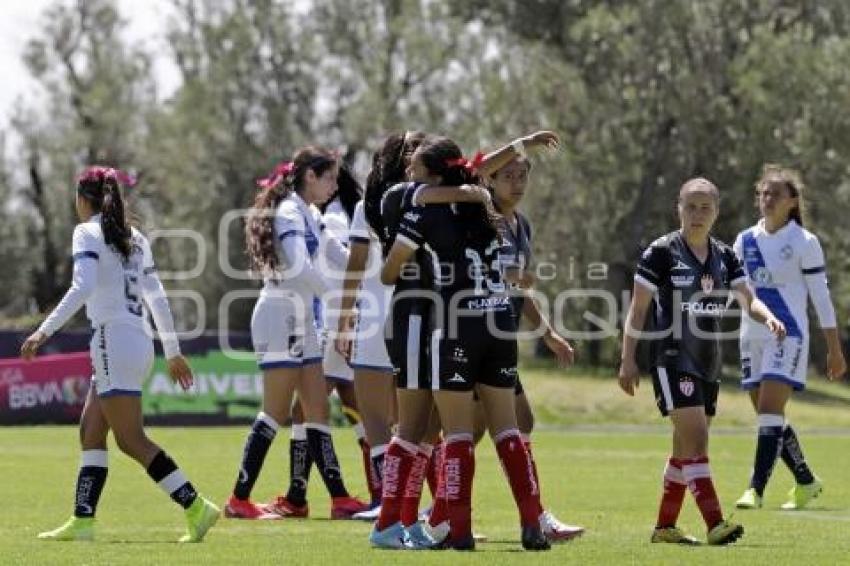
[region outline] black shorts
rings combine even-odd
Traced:
[[[486,316],[465,317],[459,320],[456,336],[446,336],[443,328],[432,330],[429,346],[432,390],[469,391],[474,390],[476,383],[494,387],[515,388],[518,376],[517,365],[518,354],[515,333],[508,336],[495,336],[488,329]]]
[[[405,299],[393,304],[389,311],[388,323],[384,326],[388,354],[393,367],[397,387],[401,389],[415,390],[420,389],[431,389],[431,384],[428,360],[428,343],[431,305],[427,302],[410,299]]]
[[[652,371],[653,383],[657,406],[663,417],[669,415],[670,410],[692,407],[704,407],[706,416],[715,416],[720,383],[706,381],[679,371],[674,368],[654,367]]]

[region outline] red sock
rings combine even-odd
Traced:
[[[385,454],[383,477],[382,505],[376,528],[379,530],[383,530],[399,521],[403,491],[411,471],[412,466],[416,457],[417,449],[416,445],[394,436]]]
[[[444,461],[445,459],[445,444],[441,444],[441,456],[439,461],[440,465],[438,473],[437,485],[428,522],[430,526],[435,527],[441,523],[449,520],[448,511],[448,505],[446,497]]]
[[[524,446],[518,430],[510,429],[502,432],[494,438],[498,455],[507,478],[519,512],[522,526],[535,526],[539,524],[540,511],[541,507],[539,493],[539,489],[534,476],[532,463]]]
[[[436,499],[439,480],[439,471],[441,467],[441,461],[443,449],[443,443],[441,438],[434,445],[428,464],[426,477],[428,486],[433,500]]]
[[[422,489],[425,479],[426,472],[431,454],[430,446],[420,445],[403,492],[400,515],[402,523],[406,528],[418,522],[418,509],[421,498]]]
[[[533,475],[535,483],[538,487],[538,491],[541,491],[541,485],[539,479],[538,471],[532,450],[531,439],[526,435],[521,435],[524,446],[528,454],[529,458],[531,462]],[[544,510],[542,503],[542,494],[540,497],[541,500],[540,505],[539,514],[542,514]]]
[[[454,540],[459,541],[472,536],[472,487],[475,467],[474,448],[471,434],[457,434],[446,438],[444,461],[445,486],[450,526],[450,537]]]
[[[682,470],[682,460],[670,457],[667,462],[663,476],[663,490],[656,528],[675,527],[682,506],[687,486]]]
[[[709,460],[707,456],[681,460],[683,476],[699,508],[707,527],[711,529],[723,520],[722,511],[713,483],[709,466]]]
[[[362,461],[370,495],[371,502],[377,502],[381,500],[382,490],[382,483],[377,470],[376,470],[371,457],[371,447],[365,439],[359,439],[359,444],[361,449]]]

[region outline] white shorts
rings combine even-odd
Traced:
[[[358,313],[355,338],[352,345],[351,367],[355,369],[362,369],[386,372],[393,372],[393,366],[389,358],[386,346],[384,328],[390,301],[392,296],[392,288],[382,286],[379,291],[361,292],[358,298]]]
[[[327,331],[323,333],[323,348],[324,352],[323,365],[323,371],[325,378],[330,379],[351,382],[353,381],[353,371],[346,360],[335,348],[334,339],[335,332]]]
[[[93,370],[92,383],[99,398],[121,395],[141,396],[142,384],[151,371],[154,359],[154,350],[152,340],[143,327],[124,323],[107,323],[96,325],[90,344],[90,352]]]
[[[797,391],[805,389],[808,360],[808,340],[795,337],[787,337],[781,342],[772,337],[768,338],[742,339],[740,343],[742,374],[741,387],[748,390],[756,388],[764,380],[780,381],[789,384]]]
[[[315,324],[312,303],[308,304],[298,294],[286,291],[276,291],[272,293],[262,292],[254,308],[251,320],[251,338],[260,369],[299,367],[322,362],[322,354]]]

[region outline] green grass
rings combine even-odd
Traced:
[[[370,550],[366,538],[370,526],[361,523],[328,521],[328,500],[314,476],[310,495],[313,519],[305,521],[249,522],[222,520],[202,545],[173,545],[182,528],[182,514],[133,462],[113,450],[109,481],[100,506],[97,543],[47,543],[34,539],[37,532],[59,525],[70,512],[76,464],[75,430],[70,427],[2,428],[0,432],[0,476],[4,477],[0,493],[5,507],[0,517],[0,563],[179,564],[242,564],[489,563],[547,563],[610,564],[635,563],[717,563],[826,564],[843,562],[850,551],[847,529],[850,518],[850,484],[845,479],[850,460],[850,436],[824,435],[804,437],[807,454],[826,484],[826,492],[808,511],[795,513],[777,511],[792,480],[786,470],[779,468],[769,489],[764,510],[736,514],[748,529],[745,538],[732,548],[678,548],[647,543],[655,516],[660,474],[669,439],[663,434],[622,434],[543,431],[535,439],[546,504],[564,519],[587,526],[587,536],[544,555],[530,556],[519,552],[516,514],[490,445],[479,448],[475,489],[475,528],[491,537],[474,555],[430,552],[417,554]],[[177,460],[204,493],[221,503],[231,487],[245,431],[237,428],[155,429],[149,431]],[[747,435],[719,435],[713,439],[712,458],[719,492],[727,510],[745,485],[751,461],[752,439]],[[286,474],[285,437],[277,441],[255,493],[260,499],[277,492]],[[363,487],[354,443],[346,430],[335,436],[351,486],[362,493]],[[679,523],[701,537],[704,533],[700,517],[689,499]]]
[[[112,448],[109,480],[99,509],[97,543],[49,543],[35,540],[37,532],[58,526],[71,512],[78,453],[75,427],[30,427],[0,428],[0,496],[5,505],[0,517],[0,564],[384,564],[544,563],[605,564],[836,564],[850,556],[850,482],[846,481],[850,460],[850,416],[846,386],[813,382],[813,391],[793,401],[792,410],[808,459],[826,484],[826,492],[807,511],[792,513],[778,511],[793,480],[780,462],[768,490],[763,511],[735,513],[748,532],[738,544],[728,548],[678,548],[647,543],[656,515],[662,465],[668,452],[669,434],[654,409],[650,383],[645,380],[635,400],[620,393],[612,373],[575,370],[556,374],[540,367],[523,371],[524,383],[535,403],[540,427],[534,438],[545,504],[564,520],[588,527],[584,538],[533,556],[520,552],[516,512],[491,445],[485,441],[477,452],[474,511],[475,529],[491,538],[472,555],[449,552],[403,553],[369,549],[367,524],[326,520],[330,505],[314,470],[310,494],[312,519],[305,521],[250,522],[222,520],[202,545],[181,546],[174,543],[183,530],[182,514],[135,463]],[[220,504],[230,493],[247,428],[153,428],[148,432],[176,459],[201,491]],[[721,392],[719,430],[712,440],[711,455],[716,484],[727,514],[746,485],[752,461],[754,420],[745,396],[729,386]],[[282,490],[287,474],[287,430],[283,431],[274,445],[254,494],[261,501]],[[334,436],[351,491],[365,493],[358,453],[350,430],[338,430]],[[679,524],[703,539],[705,532],[700,517],[689,496]]]

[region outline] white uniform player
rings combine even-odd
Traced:
[[[807,312],[807,298],[811,296],[821,328],[835,328],[836,318],[828,289],[823,252],[817,237],[792,220],[774,233],[767,233],[763,219],[758,224],[740,233],[732,247],[744,265],[748,278],[748,284],[755,294],[784,324],[787,330],[787,337],[780,342],[773,337],[765,326],[744,315],[741,334],[742,388],[753,389],[763,380],[778,380],[789,384],[796,390],[804,390],[808,363],[809,327]]]
[[[320,227],[317,210],[306,203],[294,190],[281,201],[275,212],[274,228],[281,269],[277,275],[264,277],[264,284],[252,315],[251,324],[252,341],[260,369],[293,368],[321,362],[322,356],[316,322],[320,319],[318,298],[327,291],[328,285],[314,264],[319,246]]]
[[[380,280],[382,261],[380,241],[366,220],[363,201],[357,204],[354,212],[350,232],[350,240],[369,244],[369,252],[366,268],[357,301],[357,317],[355,338],[352,345],[351,366],[357,369],[393,372],[393,367],[388,355],[384,338],[384,327],[392,295],[392,288],[382,284]]]
[[[59,330],[85,303],[87,315],[94,329],[90,350],[94,374],[92,378],[96,393],[102,397],[114,395],[141,395],[142,382],[150,372],[154,357],[154,352],[146,310],[150,311],[161,337],[166,358],[172,358],[180,353],[179,346],[174,330],[174,323],[162,285],[156,273],[149,243],[139,231],[132,229],[130,257],[125,261],[121,254],[106,244],[101,227],[101,214],[96,214],[87,221],[77,225],[74,231],[72,245],[74,264],[72,285],[60,303],[38,329],[49,336]]]
[[[344,246],[340,247],[342,242],[348,242],[350,220],[339,198],[336,198],[328,204],[322,217],[320,248],[322,255],[321,271],[325,275],[331,289],[323,306],[323,347],[324,357],[323,366],[325,378],[353,382],[353,371],[346,360],[334,347],[333,333],[336,333],[343,284],[348,256],[347,250]]]

